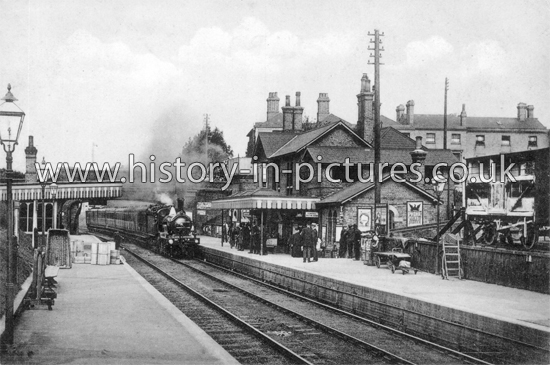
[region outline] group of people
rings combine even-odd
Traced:
[[[222,240],[221,244],[223,248],[224,243],[229,243],[232,250],[235,246],[238,251],[244,251],[245,249],[249,249],[249,253],[260,254],[262,253],[267,256],[267,251],[265,239],[263,245],[263,250],[261,248],[261,233],[259,227],[254,220],[252,224],[248,223],[244,223],[242,227],[239,223],[224,223],[222,226]]]
[[[320,240],[318,235],[317,224],[313,223],[309,223],[303,227],[297,227],[294,234],[290,238],[288,244],[292,256],[296,257],[303,256],[303,262],[318,262],[318,249],[320,249]]]
[[[355,260],[360,260],[361,250],[361,232],[358,228],[357,224],[347,226],[342,229],[340,237],[339,256],[341,258],[345,258],[346,256]]]

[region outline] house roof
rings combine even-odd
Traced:
[[[271,158],[282,156],[288,154],[295,153],[303,149],[316,140],[338,127],[345,128],[350,133],[357,138],[357,140],[364,144],[365,147],[372,147],[368,143],[361,138],[343,122],[339,120],[339,122],[328,124],[322,127],[314,129],[304,133],[298,134],[275,152],[271,155],[267,155]]]
[[[392,127],[386,127],[381,129],[380,138],[380,145],[382,149],[406,149],[410,151],[414,150],[416,147],[416,141],[407,136],[400,132],[396,129]],[[426,149],[424,145],[422,149]]]
[[[254,124],[255,129],[256,128],[283,128],[283,113],[278,113],[274,115],[271,118],[264,122],[258,122]]]
[[[317,162],[317,156],[322,156],[322,163],[344,163],[346,158],[349,158],[351,163],[367,163],[374,162],[374,150],[355,147],[336,147],[322,146],[318,147],[312,146],[307,148],[306,153],[310,155],[313,160]],[[413,150],[401,149],[381,149],[380,160],[381,163],[387,163],[391,165],[401,162],[407,165],[412,164],[412,158],[410,154]],[[453,164],[459,161],[451,150],[437,149],[426,150],[427,154],[426,156],[425,165],[430,166],[434,166],[439,163]]]
[[[258,134],[258,144],[262,143],[261,144],[267,157],[271,156],[275,152],[293,138],[295,137],[295,133],[271,132],[262,132]]]
[[[324,125],[330,123],[341,121],[351,128],[354,128],[354,124],[351,123],[331,113],[321,120],[319,121],[318,122]]]
[[[469,129],[473,130],[480,129],[484,129],[507,130],[511,129],[520,130],[538,130],[545,131],[546,129],[537,118],[528,118],[524,121],[520,121],[516,118],[503,117],[468,117],[464,118],[462,127],[460,124],[460,116],[455,114],[449,114],[447,118],[448,129],[464,130]],[[443,120],[444,116],[441,114],[415,114],[413,126],[396,123],[399,130],[428,129],[443,129]]]
[[[318,205],[329,204],[343,204],[374,188],[374,183],[364,183],[359,181],[343,189],[336,192],[317,203]],[[402,182],[403,185],[410,189],[415,191],[419,194],[429,199],[433,202],[437,202],[439,200],[426,190],[414,184],[407,182]],[[382,184],[390,180],[390,174],[386,174],[382,179]]]

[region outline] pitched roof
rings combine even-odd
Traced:
[[[258,122],[254,124],[255,129],[256,128],[282,128],[283,126],[283,113],[277,113],[265,122]]]
[[[349,158],[351,163],[367,163],[374,162],[374,150],[355,147],[340,147],[324,146],[320,147],[312,146],[307,148],[306,153],[308,153],[314,161],[317,161],[317,156],[322,156],[322,163],[344,163],[346,158]],[[392,165],[401,162],[407,165],[412,164],[412,158],[410,154],[413,150],[399,149],[381,149],[380,162]],[[438,149],[429,149],[426,156],[425,165],[430,166],[434,166],[439,163],[443,163],[452,164],[458,162],[457,158],[450,150]]]
[[[323,199],[317,203],[318,205],[329,204],[343,204],[374,188],[374,183],[364,183],[359,181],[359,182],[354,183],[345,188],[334,193]],[[416,185],[409,182],[402,182],[403,185],[410,189],[415,191],[419,194],[424,196],[434,202],[439,200],[426,190]],[[390,174],[386,174],[382,179],[382,184],[390,180]]]
[[[298,134],[292,139],[274,153],[268,156],[272,158],[281,156],[292,153],[295,153],[301,150],[330,131],[338,127],[344,128],[348,130],[348,132],[354,136],[366,146],[364,147],[372,147],[368,143],[358,136],[343,122],[339,120],[339,122],[328,124],[322,127],[315,129],[309,131],[304,133]]]
[[[524,121],[520,121],[516,118],[486,117],[466,117],[463,121],[463,126],[460,125],[460,116],[455,114],[449,114],[447,118],[448,129],[469,129],[473,130],[480,129],[487,129],[506,130],[510,129],[527,130],[539,129],[543,131],[547,130],[537,118],[529,118]],[[397,128],[401,130],[410,129],[443,129],[443,120],[444,116],[441,114],[414,114],[414,125],[405,125],[397,123]]]
[[[332,123],[340,121],[344,122],[348,127],[353,128],[354,126],[355,125],[331,113],[321,120],[317,122],[321,124],[321,125],[325,125],[329,123]]]
[[[406,149],[411,151],[416,148],[416,143],[414,140],[400,132],[396,129],[392,127],[386,127],[381,129],[380,138],[380,145],[382,149]]]
[[[262,132],[258,134],[258,140],[257,144],[261,144],[267,157],[271,156],[275,152],[293,138],[295,137],[295,133],[271,132]]]

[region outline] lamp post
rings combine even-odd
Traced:
[[[432,181],[434,193],[436,194],[438,200],[437,203],[437,225],[436,244],[435,267],[435,275],[439,275],[440,271],[439,264],[440,260],[439,256],[440,242],[440,234],[439,236],[440,228],[440,206],[439,202],[442,194],[445,188],[445,181],[440,178]]]
[[[56,229],[57,215],[57,210],[55,209],[56,205],[55,199],[56,199],[58,189],[58,185],[54,182],[55,183],[50,184],[50,191],[52,199],[52,228]]]
[[[42,252],[45,252],[46,248],[45,237],[45,230],[46,222],[45,224],[46,219],[45,198],[45,190],[47,186],[48,185],[47,180],[45,177],[46,167],[46,162],[44,156],[43,159],[41,163],[40,170],[42,171],[42,175],[45,179],[43,181],[39,181],[41,187],[42,193],[41,197],[42,205],[42,227],[41,248]]]
[[[18,101],[11,92],[11,85],[8,83],[8,91],[5,96],[1,99],[3,102],[0,106],[0,141],[6,154],[6,167],[7,219],[8,226],[7,233],[7,237],[8,253],[6,263],[7,270],[5,298],[5,320],[4,345],[11,345],[13,344],[14,326],[13,303],[17,277],[17,268],[16,264],[17,258],[17,243],[13,239],[14,222],[13,215],[12,182],[12,165],[13,159],[12,155],[18,142],[24,120],[25,114],[13,101]],[[16,132],[12,134],[12,123],[15,124]],[[5,346],[1,349],[6,350]]]

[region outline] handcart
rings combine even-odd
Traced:
[[[417,273],[417,269],[411,267],[411,256],[408,254],[402,252],[402,249],[395,248],[390,252],[375,252],[375,260],[377,268],[380,268],[381,265],[386,264],[389,269],[391,269],[392,273],[395,273],[396,270],[401,270],[403,275],[411,270],[413,270],[416,275]]]

